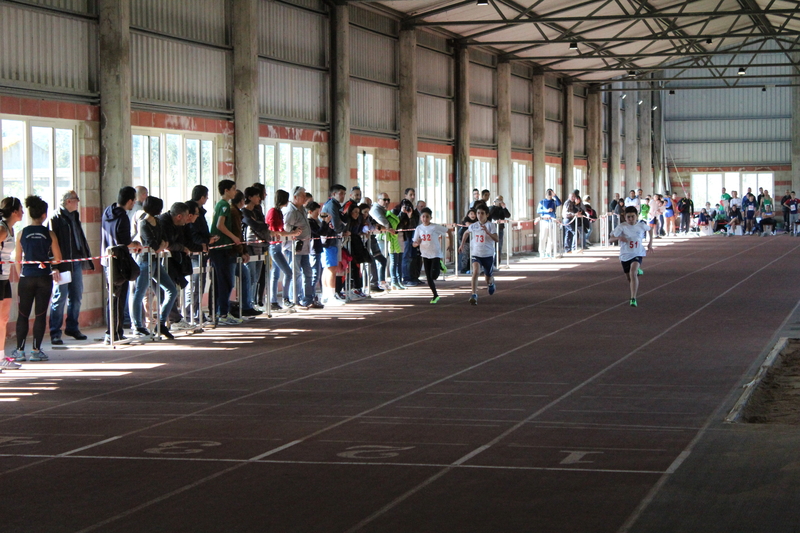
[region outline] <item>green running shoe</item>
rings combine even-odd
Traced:
[[[430,301],[431,304],[435,304],[439,302],[441,297],[437,296]]]

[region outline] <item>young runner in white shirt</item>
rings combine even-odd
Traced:
[[[433,294],[433,299],[429,302],[432,304],[437,304],[440,298],[436,288],[435,281],[438,277],[441,271],[441,266],[443,254],[440,242],[440,237],[447,236],[448,230],[445,226],[431,223],[432,213],[430,208],[425,207],[421,211],[420,219],[422,223],[415,230],[412,241],[412,246],[420,249],[428,284]]]
[[[470,248],[472,267],[472,295],[468,301],[473,305],[477,305],[477,283],[480,266],[484,269],[486,282],[488,286],[489,295],[493,295],[496,289],[493,276],[494,254],[495,244],[499,239],[497,233],[496,224],[488,221],[488,208],[484,205],[477,206],[477,212],[478,221],[470,225],[464,233],[459,250],[461,253],[468,237],[472,239]]]
[[[612,231],[609,242],[620,242],[620,259],[624,273],[629,281],[630,291],[630,305],[634,307],[638,305],[637,301],[638,285],[638,276],[644,273],[637,267],[642,265],[644,257],[648,251],[652,252],[653,230],[648,224],[642,221],[637,222],[638,213],[635,207],[631,206],[625,208],[624,216],[625,220]],[[643,241],[649,234],[649,238],[646,250]],[[636,261],[637,269],[633,272],[632,265]]]

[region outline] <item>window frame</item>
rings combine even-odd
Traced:
[[[274,194],[276,190],[283,188],[279,183],[279,175],[280,145],[286,144],[290,146],[289,151],[290,160],[288,166],[290,185],[285,189],[291,196],[293,188],[297,185],[294,181],[294,159],[295,149],[301,149],[303,154],[302,167],[304,172],[306,161],[306,149],[310,149],[310,165],[307,177],[308,183],[304,177],[302,185],[308,193],[312,194],[316,201],[322,205],[327,198],[327,194],[323,195],[319,188],[319,180],[315,179],[318,166],[319,143],[308,141],[298,141],[287,139],[266,138],[259,137],[258,162],[259,171],[257,181],[265,185],[267,192],[267,198],[264,203],[265,211],[274,204]],[[266,172],[267,159],[266,149],[261,147],[273,146],[273,167],[272,186],[267,185]]]
[[[80,166],[79,145],[79,121],[65,119],[34,117],[0,114],[0,146],[2,142],[2,121],[21,122],[24,128],[22,140],[22,174],[23,194],[19,201],[24,202],[25,198],[33,194],[34,180],[34,163],[31,148],[33,144],[33,128],[47,128],[52,129],[50,153],[50,184],[52,193],[48,198],[40,195],[48,204],[48,215],[50,216],[61,206],[58,184],[58,168],[57,164],[56,135],[57,130],[67,130],[71,132],[71,168],[70,185],[66,190],[78,190]],[[0,193],[3,197],[11,195],[5,191],[4,182],[4,157],[0,150]]]
[[[417,152],[417,175],[415,192],[417,200],[423,200],[433,213],[432,220],[436,223],[443,224],[449,222],[450,215],[448,187],[449,183],[449,158],[442,154]],[[432,183],[430,187],[420,180],[428,180],[428,171],[431,167],[433,170]],[[429,195],[429,188],[433,191],[434,196],[432,202]],[[425,169],[425,176],[420,176],[420,168]],[[441,177],[441,183],[436,184],[437,174]]]
[[[511,208],[512,218],[520,220],[528,218],[528,177],[530,174],[530,169],[531,163],[527,161],[512,161],[512,189]],[[519,177],[521,171],[525,173]]]

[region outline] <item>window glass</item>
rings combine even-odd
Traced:
[[[290,189],[291,179],[290,171],[291,167],[291,145],[287,143],[281,143],[278,145],[279,149],[278,181],[278,188],[291,193]]]
[[[326,199],[327,195],[323,197],[316,197],[319,192],[313,190],[315,173],[313,147],[307,143],[301,143],[267,140],[262,138],[259,148],[259,181],[264,184],[267,190],[266,206],[272,206],[274,199],[274,192],[278,189],[286,190],[290,194],[295,186],[301,186],[314,195],[317,201]]]
[[[527,187],[528,165],[525,163],[512,162],[512,175],[513,179],[512,198],[505,199],[506,205],[510,207],[509,211],[511,212],[513,217],[519,219],[523,219],[527,218]]]
[[[149,165],[147,157],[149,153],[147,146],[147,137],[140,135],[132,135],[132,182],[133,186],[142,186],[149,187]]]
[[[41,197],[50,204],[52,210],[53,187],[52,183],[53,179],[53,128],[41,127],[31,127],[32,185],[31,193]]]
[[[447,205],[447,159],[433,155],[420,155],[418,159],[417,200],[425,201],[427,207],[431,209],[433,221],[437,223],[445,223],[449,221]]]
[[[160,136],[149,136],[149,146],[150,156],[149,160],[150,164],[150,183],[149,194],[160,197],[162,189],[161,184],[161,164],[162,166],[161,149],[162,144]]]
[[[200,184],[200,177],[201,173],[200,164],[200,139],[186,139],[186,177],[188,189],[189,191],[196,185]]]
[[[2,189],[3,197],[12,196],[23,200],[26,192],[24,163],[25,159],[25,125],[24,121],[2,120],[0,126],[2,133]]]
[[[204,185],[212,189],[216,187],[215,180],[213,149],[214,143],[210,140],[201,140],[201,155],[200,168],[201,172],[200,177],[200,184]]]
[[[166,153],[166,194],[161,197],[164,202],[164,209],[167,210],[172,203],[184,200],[182,192],[181,181],[184,166],[182,160],[183,153],[182,146],[182,136],[175,134],[167,134],[165,139]]]
[[[557,168],[553,165],[546,165],[546,171],[545,190],[550,189],[557,191]]]

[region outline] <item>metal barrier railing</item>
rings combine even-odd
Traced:
[[[550,217],[546,218],[541,218],[539,225],[539,258],[553,259],[562,257],[564,252],[564,227],[560,220]]]

